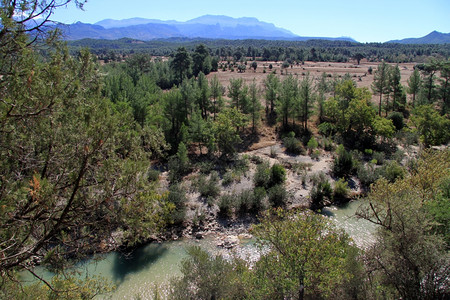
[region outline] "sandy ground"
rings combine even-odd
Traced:
[[[272,64],[272,71],[276,70],[277,75],[282,81],[286,73],[295,75],[300,79],[309,72],[311,77],[319,78],[323,72],[334,75],[342,76],[348,73],[356,83],[358,87],[366,87],[370,89],[374,76],[374,72],[377,68],[379,63],[363,61],[358,65],[352,62],[346,63],[320,62],[305,62],[304,65],[296,65],[283,71],[284,75],[281,75],[282,62],[257,62],[258,65],[256,70],[250,69],[251,60],[247,63],[247,70],[243,73],[238,73],[236,69],[233,73],[228,69],[225,71],[220,70],[209,74],[207,78],[211,78],[217,75],[221,84],[227,87],[231,78],[243,78],[246,84],[250,84],[254,80],[261,90],[261,96],[263,93],[263,82],[270,72],[269,65]],[[414,63],[401,63],[399,66],[401,74],[401,83],[406,87],[407,81],[413,71]],[[372,75],[368,74],[369,67],[372,67],[373,71]],[[373,96],[373,101],[376,102],[378,96]],[[266,70],[264,74],[264,66]],[[397,64],[390,64],[394,66]]]

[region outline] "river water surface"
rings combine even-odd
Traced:
[[[101,260],[89,260],[82,264],[82,277],[86,274],[103,276],[116,284],[117,289],[112,296],[112,299],[149,299],[156,287],[164,290],[164,285],[168,283],[171,277],[180,275],[180,262],[187,256],[186,247],[193,245],[198,245],[213,253],[225,253],[227,250],[217,250],[215,237],[208,237],[202,240],[183,239],[161,243],[152,243],[139,248],[132,253],[127,255],[116,252],[103,255]],[[367,221],[358,220],[353,216],[361,202],[355,201],[339,207],[335,206],[327,207],[322,210],[323,214],[330,217],[337,225],[348,233],[359,247],[365,247],[371,243],[375,226]],[[245,241],[240,251],[246,252],[245,256],[254,256],[256,249],[251,241]],[[36,271],[45,278],[51,278],[52,274],[38,267]],[[28,273],[24,273],[23,281],[31,281],[32,277]]]

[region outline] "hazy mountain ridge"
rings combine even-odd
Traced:
[[[433,31],[427,35],[419,38],[407,38],[399,40],[393,40],[386,42],[389,43],[412,44],[443,44],[450,43],[450,33],[442,33],[437,31]]]
[[[317,39],[355,41],[347,37],[330,38],[326,37],[302,37],[295,34],[288,30],[277,27],[273,24],[257,20],[259,19],[248,17],[238,18],[234,18],[226,16],[205,15],[185,22],[180,22],[172,20],[166,21],[151,19],[135,18],[120,20],[105,19],[94,24],[87,24],[79,22],[71,25],[61,26],[65,39],[70,40],[77,40],[86,38],[97,39],[115,39],[126,38],[137,39],[146,41],[154,39],[178,37],[193,38],[222,39],[267,39],[302,40]]]

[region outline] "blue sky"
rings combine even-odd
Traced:
[[[51,19],[69,24],[79,21],[86,23],[94,23],[104,19],[125,19],[135,17],[166,20],[186,21],[206,14],[219,15],[226,15],[232,17],[255,17],[262,21],[272,23],[279,27],[287,29],[300,36],[313,36],[332,37],[349,36],[360,42],[384,42],[389,40],[423,36],[434,30],[450,33],[450,0],[307,0],[250,1],[242,0],[226,0],[222,1],[206,0],[127,0],[88,0],[83,11],[77,9],[72,5],[57,10]]]

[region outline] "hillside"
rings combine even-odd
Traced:
[[[412,44],[445,44],[450,43],[450,33],[443,33],[435,31],[434,31],[423,37],[417,38],[407,38],[399,40],[393,40],[387,42],[389,43]]]
[[[106,19],[94,24],[89,24],[78,22],[74,24],[60,26],[66,40],[78,40],[86,38],[111,40],[123,38],[139,39],[145,41],[163,38],[196,38],[219,39],[260,39],[283,40],[297,40],[301,41],[313,39],[342,40],[354,42],[354,40],[348,37],[331,38],[327,37],[303,37],[296,35],[290,31],[282,28],[277,27],[273,24],[260,21],[255,18],[234,18],[226,16],[205,15],[185,22],[156,20],[154,19],[134,18],[121,20]]]

